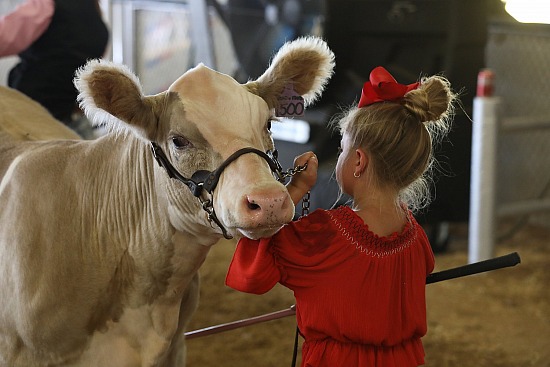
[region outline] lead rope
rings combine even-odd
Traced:
[[[305,216],[309,214],[310,206],[310,199],[311,193],[309,190],[304,196],[302,199],[302,211],[301,216],[300,218]],[[291,367],[295,367],[296,366],[298,347],[298,339],[300,331],[299,330],[298,326],[296,326],[295,336],[294,341],[293,354],[292,358]]]
[[[294,342],[293,353],[291,365],[291,367],[295,367],[296,365],[297,358],[298,344],[299,329],[297,326],[296,328]]]

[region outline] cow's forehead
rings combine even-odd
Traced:
[[[222,139],[227,142],[233,138],[239,140],[248,140],[253,139],[258,130],[269,118],[270,112],[266,102],[260,97],[252,93],[245,87],[229,76],[210,69],[203,65],[199,65],[184,74],[170,86],[169,91],[177,93],[185,109],[186,119],[196,124],[198,129],[210,143],[214,143],[218,140]]]

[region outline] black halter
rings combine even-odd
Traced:
[[[201,201],[203,208],[208,214],[208,220],[216,223],[221,229],[224,237],[228,239],[232,238],[217,217],[214,211],[212,198],[204,200],[202,196],[203,190],[205,190],[212,195],[218,183],[220,177],[224,169],[243,154],[254,153],[265,159],[271,170],[277,177],[278,181],[283,182],[287,176],[283,171],[278,159],[278,154],[276,150],[266,153],[257,149],[249,147],[240,149],[227,158],[217,169],[213,171],[202,170],[196,171],[189,179],[180,174],[170,162],[160,146],[154,142],[150,142],[150,146],[154,157],[159,165],[165,169],[169,177],[177,180],[188,186],[193,195]]]

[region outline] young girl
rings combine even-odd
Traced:
[[[244,238],[239,241],[225,283],[236,290],[259,294],[267,292],[278,282],[292,290],[295,296],[298,327],[304,339],[301,365],[318,367],[357,366],[410,367],[424,364],[424,352],[421,339],[427,332],[425,296],[425,277],[434,269],[434,257],[425,233],[411,213],[428,202],[426,175],[432,162],[432,142],[448,133],[455,98],[446,79],[438,76],[423,78],[420,83],[401,85],[381,66],[372,71],[369,82],[365,83],[359,105],[351,109],[337,122],[342,136],[339,158],[336,167],[336,178],[341,190],[353,197],[353,205],[330,210],[320,209],[285,226],[274,237],[255,240]],[[295,163],[302,165],[307,162],[307,169],[293,178],[287,187],[296,204],[316,181],[317,160],[312,152],[298,156]]]

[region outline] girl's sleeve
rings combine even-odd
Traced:
[[[425,257],[426,271],[426,276],[432,273],[435,267],[435,257],[433,251],[426,234],[424,230],[419,226],[419,230],[418,231],[422,241],[424,250]]]
[[[0,56],[5,56],[16,55],[27,48],[43,34],[48,27],[54,14],[55,8],[54,0],[28,0],[17,7],[10,13],[0,18]]]
[[[272,237],[258,240],[252,240],[244,238],[239,241],[226,277],[226,284],[237,290],[250,293],[262,294],[273,288],[278,282],[291,289],[299,287],[308,287],[316,284],[315,274],[321,273],[338,261],[338,257],[334,253],[338,248],[331,249],[328,247],[336,233],[333,226],[328,225],[330,220],[325,211],[318,210],[308,216],[286,225],[276,234]]]
[[[280,273],[275,260],[273,253],[270,249],[271,238],[266,238],[258,240],[253,240],[246,238],[241,238],[238,243],[226,277],[226,285],[234,289],[244,292],[257,294],[261,294],[265,293],[274,287],[280,279]]]

